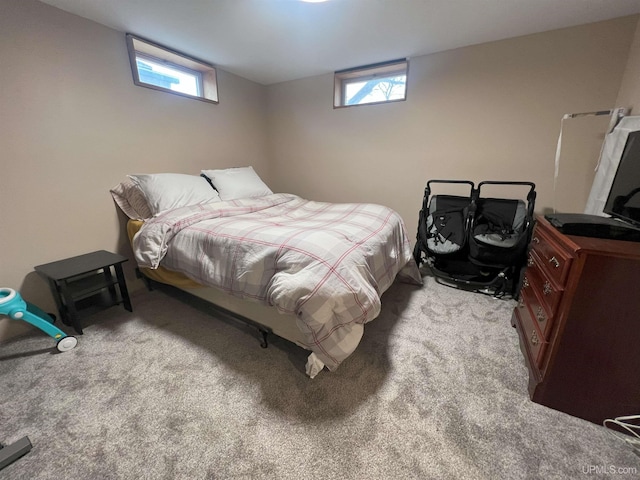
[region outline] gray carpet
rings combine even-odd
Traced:
[[[55,355],[50,337],[37,333],[0,346],[0,440],[8,444],[28,434],[33,446],[32,451],[0,472],[1,479],[213,479],[236,478],[313,479],[512,479],[608,477],[612,467],[621,477],[640,472],[640,458],[602,427],[530,402],[527,395],[528,376],[510,320],[514,303],[448,288],[426,277],[423,288],[397,283],[383,296],[383,313],[366,327],[361,347],[335,372],[322,371],[313,381],[304,375],[305,351],[281,339],[272,339],[269,348],[261,349],[255,331],[227,320],[216,319],[159,291],[133,294],[134,314],[116,306],[91,316],[75,350]]]

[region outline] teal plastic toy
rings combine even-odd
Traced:
[[[9,288],[0,288],[0,315],[6,315],[13,319],[24,321],[34,326],[53,338],[57,340],[57,349],[62,352],[73,349],[77,344],[77,339],[73,336],[68,335],[53,324],[54,319],[36,306],[23,300],[19,292]]]

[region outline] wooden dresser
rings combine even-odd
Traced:
[[[625,415],[640,414],[640,243],[563,235],[543,217],[538,217],[533,236],[519,301],[512,318],[512,325],[518,330],[520,344],[529,372],[529,393],[532,401],[599,424],[605,419]]]

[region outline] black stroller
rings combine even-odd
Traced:
[[[534,226],[535,184],[528,182],[482,181],[476,188],[473,182],[464,180],[429,180],[427,184],[419,217],[417,240],[414,250],[414,258],[419,267],[425,261],[438,283],[499,297],[518,297],[522,274],[526,266],[527,252]],[[482,188],[487,186],[502,186],[529,187],[525,200],[482,197]],[[456,184],[470,191],[468,196],[454,195],[435,195],[429,200],[434,183],[445,184]]]

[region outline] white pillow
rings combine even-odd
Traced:
[[[115,202],[130,219],[141,220],[147,220],[153,216],[148,205],[147,201],[139,187],[130,179],[127,179],[109,190]]]
[[[140,189],[144,195],[151,211],[154,216],[167,210],[198,204],[202,204],[220,201],[220,196],[203,177],[193,175],[169,173],[161,173],[157,174],[127,175]]]
[[[202,174],[209,178],[223,201],[244,198],[264,196],[274,194],[260,178],[251,166],[214,170],[202,170]]]

